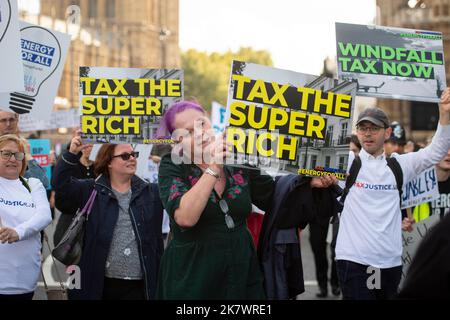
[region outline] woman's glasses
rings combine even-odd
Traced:
[[[235,226],[235,224],[231,216],[228,214],[229,210],[227,203],[224,199],[222,199],[219,201],[219,205],[221,209],[225,216],[225,222],[227,226],[229,229],[233,229]]]
[[[9,160],[13,155],[15,159],[19,161],[23,160],[25,156],[25,153],[23,152],[19,152],[3,151],[4,150],[0,151],[1,158],[5,160]]]
[[[116,155],[112,156],[112,158],[119,157],[123,160],[125,161],[129,160],[131,156],[135,158],[135,159],[138,158],[139,154],[139,152],[133,152],[135,151],[128,153],[123,153],[119,155]]]

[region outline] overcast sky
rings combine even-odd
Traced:
[[[256,49],[265,49],[270,52],[276,67],[306,73],[317,74],[321,72],[324,58],[328,55],[335,55],[335,39],[334,22],[341,22],[363,24],[373,24],[376,13],[376,7],[375,0],[318,0],[314,1],[306,0],[180,0],[180,46],[182,50],[193,48],[209,52],[216,51],[236,50],[241,46],[250,46]]]
[[[211,52],[215,51],[223,52],[229,49],[236,50],[241,46],[248,46],[258,49],[264,49],[270,52],[276,67],[311,74],[318,74],[322,71],[323,59],[327,56],[334,56],[336,52],[334,22],[340,22],[366,24],[373,24],[376,13],[376,7],[375,0],[318,0],[314,1],[306,0],[179,0],[180,6],[179,12],[180,22],[180,46],[183,51],[192,48],[199,50]],[[18,0],[20,7],[36,11],[38,7],[38,0]]]

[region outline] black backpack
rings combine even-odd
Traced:
[[[361,167],[361,158],[356,154],[354,160],[350,168],[348,176],[345,183],[345,188],[343,189],[341,197],[339,201],[340,208],[339,208],[338,212],[342,212],[345,200],[349,192],[351,187],[353,186],[355,182]],[[388,167],[392,170],[397,184],[397,188],[399,193],[399,200],[401,206],[401,202],[403,190],[403,173],[401,167],[396,158],[392,157],[387,157],[386,159]]]

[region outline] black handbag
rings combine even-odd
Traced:
[[[85,224],[91,211],[97,193],[98,192],[94,189],[84,207],[76,213],[74,218],[61,240],[52,251],[52,256],[66,266],[75,265],[79,263],[81,257],[85,227]]]

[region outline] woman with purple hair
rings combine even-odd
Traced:
[[[162,157],[159,172],[159,185],[161,199],[170,217],[173,237],[162,257],[157,294],[158,299],[264,299],[263,275],[261,271],[252,238],[246,226],[246,220],[251,211],[252,203],[266,212],[270,207],[274,188],[274,182],[271,176],[261,174],[260,170],[223,165],[224,160],[228,153],[228,147],[222,135],[216,136],[212,133],[211,124],[204,109],[195,102],[183,101],[174,104],[164,115],[159,128],[159,136],[174,139],[176,144],[172,153]]]

